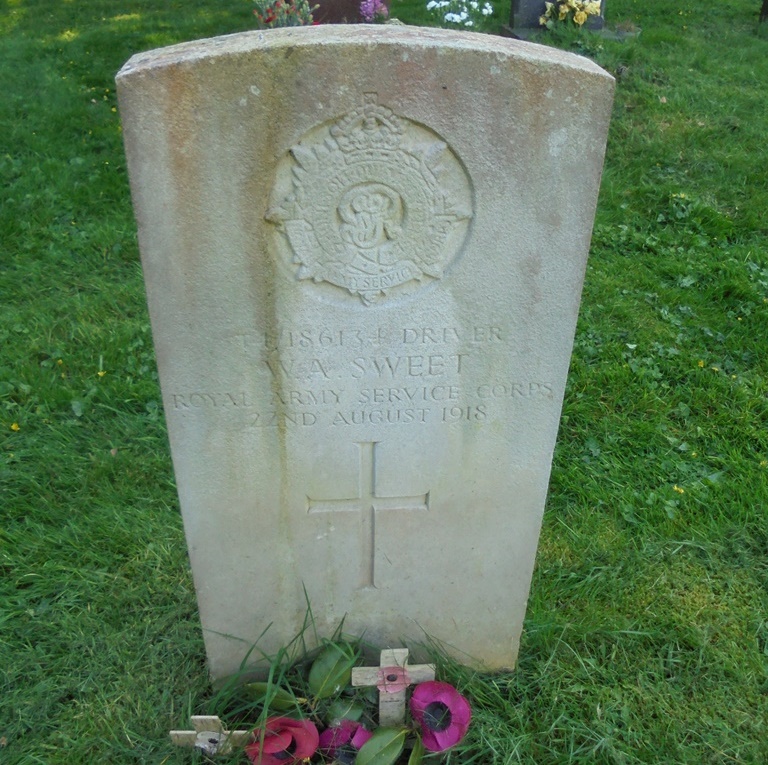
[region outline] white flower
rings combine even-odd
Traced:
[[[458,14],[450,12],[445,14],[444,21],[451,23],[459,23],[461,20]]]
[[[468,14],[466,10],[462,10],[460,14],[459,15],[459,19],[460,21],[464,21],[468,18]]]
[[[488,2],[486,2],[483,7],[481,13],[486,16],[493,14],[493,9],[492,5]]]
[[[475,0],[471,0],[470,4],[469,2],[470,7],[474,10],[478,10],[479,6],[478,2]]]
[[[464,25],[466,27],[472,27],[474,22],[471,20],[467,20]]]
[[[438,6],[438,3],[434,0],[429,0],[431,1],[427,3],[426,9],[427,7],[427,10],[432,10]]]

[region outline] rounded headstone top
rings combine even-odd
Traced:
[[[139,53],[132,56],[116,75],[118,80],[146,70],[209,60],[219,57],[236,56],[275,49],[310,46],[387,46],[394,45],[453,50],[473,50],[494,55],[501,61],[507,58],[576,70],[613,80],[611,75],[589,59],[572,53],[528,42],[498,36],[444,29],[398,25],[351,24],[290,27],[233,34],[183,43]]]

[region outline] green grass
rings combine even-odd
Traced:
[[[472,699],[476,719],[465,747],[450,758],[451,763],[747,763],[768,762],[768,368],[768,41],[757,29],[758,0],[731,0],[705,7],[687,0],[608,0],[608,23],[640,26],[640,37],[621,42],[581,33],[539,38],[590,56],[617,76],[618,85],[603,184],[549,499],[518,669],[510,675],[483,677],[438,658],[444,678],[455,681]],[[130,0],[118,6],[107,0],[7,0],[0,9],[0,375],[0,672],[0,764],[188,763],[196,757],[171,747],[166,733],[212,705],[163,423],[114,96],[113,74],[134,51],[250,28],[249,2]],[[393,0],[393,15],[411,23],[425,20],[421,1]],[[508,4],[492,20],[506,21]]]

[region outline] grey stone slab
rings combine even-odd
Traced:
[[[259,650],[274,651],[297,633],[305,616],[306,590],[320,635],[330,633],[344,617],[346,630],[383,647],[411,644],[430,634],[460,656],[489,668],[514,666],[527,601],[589,246],[613,93],[613,79],[590,61],[564,52],[497,37],[405,27],[322,26],[240,34],[135,55],[116,77],[134,206],[175,473],[211,672],[218,679],[236,670],[247,650],[262,633]]]

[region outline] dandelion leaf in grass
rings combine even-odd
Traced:
[[[241,688],[241,695],[248,700],[253,702],[262,704],[271,709],[283,711],[292,709],[297,706],[297,701],[293,695],[288,691],[276,685],[265,682],[252,682],[243,685]]]
[[[339,692],[350,683],[352,668],[356,660],[356,653],[350,645],[341,643],[330,643],[320,654],[311,667],[308,681],[309,687],[314,696],[319,699],[328,698]]]
[[[360,750],[355,761],[355,765],[392,765],[396,762],[403,750],[407,733],[407,729],[379,728],[363,746]]]

